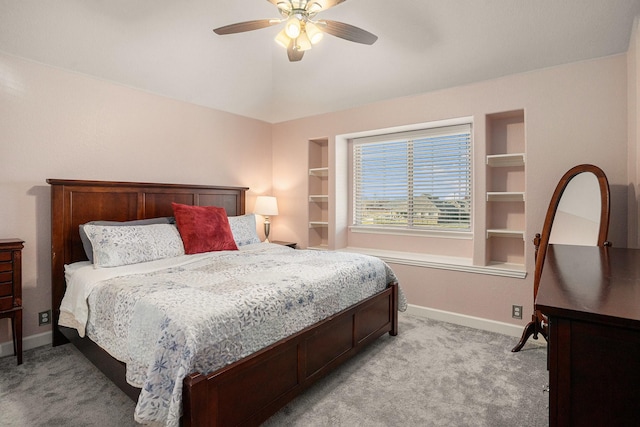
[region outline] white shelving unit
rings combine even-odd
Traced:
[[[522,230],[500,229],[487,229],[487,238],[494,237],[502,237],[519,238],[523,240],[525,236],[525,232]]]
[[[487,155],[487,165],[491,167],[516,167],[525,165],[525,153],[515,153],[511,154],[507,154]]]
[[[321,167],[317,168],[310,168],[309,171],[309,175],[314,176],[323,177],[327,177],[329,173],[329,168],[327,167]]]
[[[308,162],[309,167],[308,171],[309,175],[308,182],[308,224],[309,230],[307,248],[312,249],[327,250],[329,247],[329,206],[330,202],[328,181],[329,179],[328,144],[328,139],[324,138],[309,140]]]
[[[328,227],[329,224],[328,221],[309,221],[309,227],[311,228],[320,227],[320,228],[324,227]]]
[[[525,192],[510,192],[504,191],[506,192],[486,192],[488,202],[525,202]]]
[[[328,203],[328,199],[329,199],[328,195],[319,195],[313,194],[315,195],[309,195],[309,202],[322,203]]]
[[[525,167],[526,163],[524,113],[523,109],[487,115],[486,119],[487,131],[487,184],[486,195],[487,207],[486,250],[485,265],[495,268],[524,271],[525,255]]]

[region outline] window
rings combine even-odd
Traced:
[[[471,231],[471,124],[467,124],[353,139],[353,225],[357,227],[373,227],[418,230],[436,230]]]

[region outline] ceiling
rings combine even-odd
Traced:
[[[640,15],[640,0],[349,0],[317,16],[345,22],[375,33],[380,39],[372,46],[357,44],[327,35],[297,63],[289,63],[285,50],[273,41],[281,25],[245,33],[222,36],[215,35],[211,29],[241,21],[279,17],[276,8],[265,0],[0,0],[0,51],[46,64],[93,76],[169,97],[274,123],[350,108],[377,101],[431,91],[567,63],[626,52],[635,16]]]

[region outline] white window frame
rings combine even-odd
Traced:
[[[350,142],[351,147],[349,164],[352,183],[350,190],[351,207],[350,212],[350,231],[360,233],[410,235],[431,236],[464,239],[473,239],[473,233],[473,136],[472,119],[462,120],[426,123],[409,130],[405,129],[396,132],[392,131],[381,131],[376,134],[369,133],[365,136],[352,138]],[[391,226],[356,224],[356,189],[357,181],[354,150],[362,144],[378,143],[390,141],[405,140],[454,134],[468,133],[469,142],[466,155],[467,159],[467,166],[468,186],[466,194],[467,198],[469,221],[468,227],[460,228],[437,226],[432,227],[424,226],[411,226],[411,218],[406,226]],[[406,215],[411,216],[410,211]]]

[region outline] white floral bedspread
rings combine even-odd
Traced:
[[[385,288],[389,282],[396,280],[394,274],[386,264],[377,258],[350,253],[297,250],[282,246],[262,243],[246,247],[240,251],[215,252],[206,257],[195,257],[193,262],[182,262],[177,266],[144,273],[114,277],[92,284],[88,299],[90,313],[86,327],[87,335],[127,366],[127,382],[142,389],[135,412],[136,421],[147,424],[156,423],[178,427],[181,413],[182,379],[193,371],[208,373],[242,358],[348,307]],[[400,291],[399,306],[402,311],[406,308],[406,301]]]

